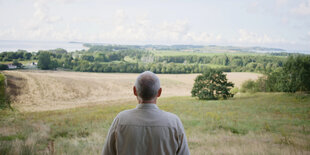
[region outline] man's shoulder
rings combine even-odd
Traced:
[[[177,119],[179,120],[179,118],[176,114],[169,112],[159,109],[158,109],[157,113],[158,111],[159,114],[168,118]],[[118,117],[127,117],[129,115],[136,114],[138,109],[134,108],[135,109],[130,109],[122,111],[118,114]]]
[[[125,111],[120,112],[117,116],[120,122],[120,124],[142,124],[155,125],[153,126],[160,125],[180,128],[184,127],[183,126],[180,119],[176,114],[169,112],[164,111],[159,109],[153,110],[153,111],[149,113],[145,113],[140,109],[134,108],[136,109],[123,110]]]
[[[180,120],[178,116],[176,114],[162,110],[161,110],[166,117],[167,115],[169,119],[170,118]]]

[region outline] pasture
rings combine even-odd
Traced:
[[[185,128],[191,153],[196,155],[205,154],[310,154],[310,124],[309,122],[310,96],[276,93],[260,93],[256,94],[248,95],[225,101],[200,101],[190,97],[166,97],[160,99],[158,105],[163,110],[175,113],[181,118]],[[70,109],[38,112],[1,111],[0,127],[0,151],[3,154],[74,154],[99,154],[102,148],[110,125],[114,117],[122,110],[134,108],[137,102],[119,102],[108,104],[92,105]]]
[[[100,154],[109,128],[114,117],[121,111],[135,107],[137,103],[131,92],[137,74],[115,74],[44,71],[13,71],[4,73],[11,79],[10,90],[16,97],[13,103],[14,111],[8,110],[0,110],[0,154]],[[158,106],[163,110],[177,114],[181,119],[185,128],[191,153],[196,155],[205,154],[310,154],[310,95],[303,94],[269,93],[239,94],[230,100],[201,101],[189,96],[196,74],[159,74],[164,91],[158,102]],[[227,78],[238,86],[245,80],[257,78],[260,74],[246,73],[229,73]]]

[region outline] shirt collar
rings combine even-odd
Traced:
[[[137,107],[139,109],[159,109],[157,105],[152,103],[144,103],[142,104],[138,104]]]

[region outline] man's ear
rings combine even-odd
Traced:
[[[133,92],[136,97],[137,95],[137,93],[135,85],[133,88]]]
[[[160,97],[162,92],[162,88],[161,88],[158,90],[157,97]]]

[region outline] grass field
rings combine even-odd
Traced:
[[[33,62],[36,62],[37,64],[38,60],[27,60],[25,61],[19,61],[17,62],[24,64],[22,65],[27,65]],[[14,62],[12,61],[3,61],[0,63],[5,64],[11,64]]]
[[[134,97],[131,93],[132,86],[138,74],[115,74],[44,71],[8,71],[4,73],[9,79],[9,91],[14,97],[13,105],[14,111],[8,110],[0,110],[0,154],[69,154],[100,154],[109,128],[114,117],[122,110],[134,108],[137,104]],[[158,105],[161,109],[177,114],[182,120],[187,136],[191,154],[197,155],[205,154],[310,154],[310,95],[302,94],[270,93],[239,94],[230,100],[203,101],[190,97],[190,91],[196,74],[158,74],[164,91],[163,97],[159,98]],[[238,86],[245,80],[258,78],[259,74],[247,73],[230,73],[226,76]]]
[[[285,94],[279,93],[258,93],[260,94],[245,95],[226,101],[200,101],[190,97],[171,97],[161,98],[158,104],[161,109],[177,114],[181,119],[185,128],[190,148],[191,154],[279,154],[310,154],[310,123],[309,119],[310,111],[310,95]],[[119,111],[136,107],[136,102],[120,102],[112,104],[96,105],[63,110],[39,112],[0,111],[0,150],[1,154],[83,154],[99,154],[102,148],[107,132],[112,121]]]

